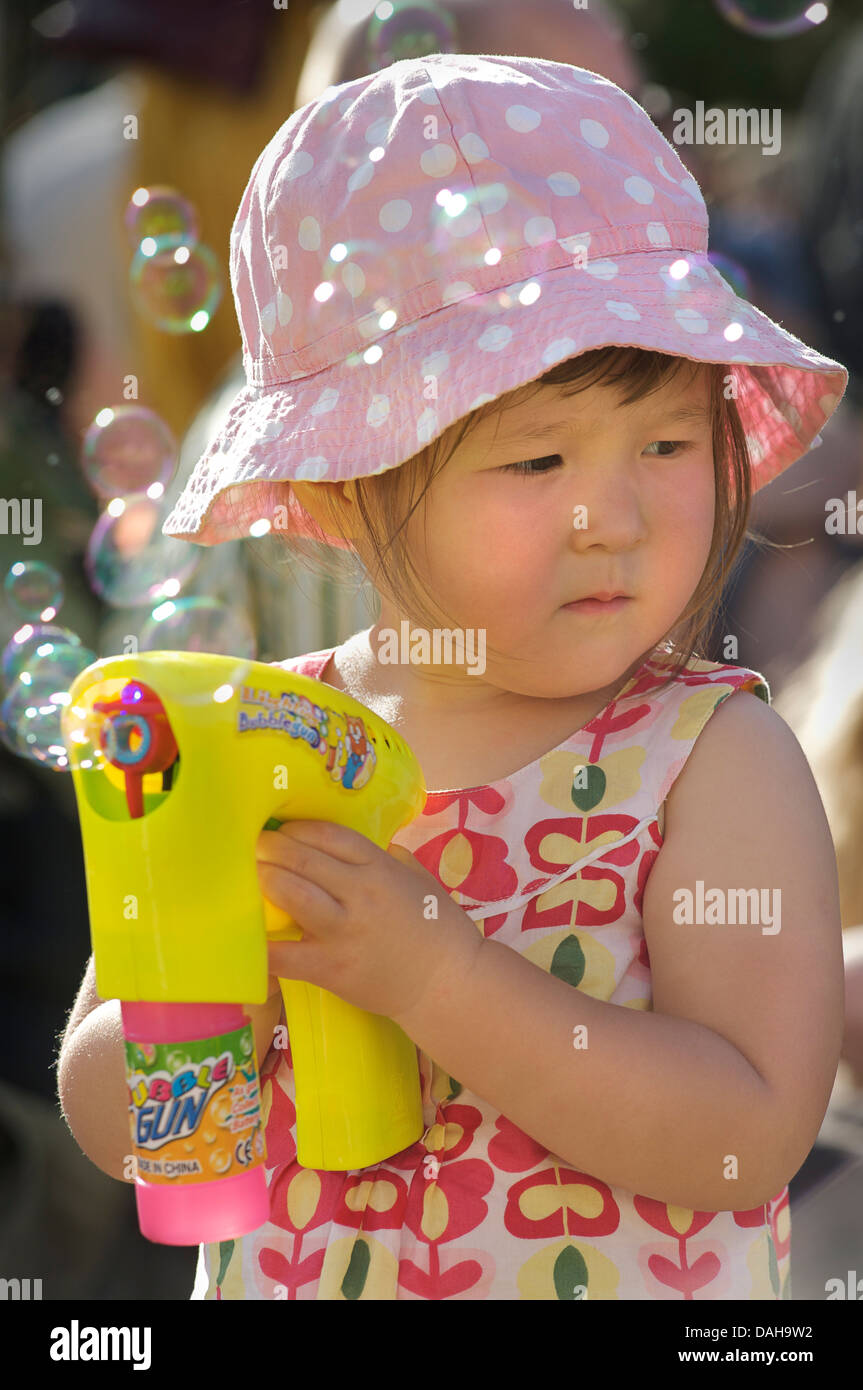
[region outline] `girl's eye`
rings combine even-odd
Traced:
[[[501,471],[508,471],[528,476],[535,476],[553,471],[563,461],[560,455],[555,455],[521,461],[503,467]],[[690,447],[689,442],[683,441],[657,440],[648,445],[646,449],[651,449],[653,444],[670,445],[673,451],[683,451]],[[664,458],[673,457],[672,453],[663,453],[655,456]],[[532,466],[551,463],[551,467],[534,467]]]
[[[659,444],[669,444],[675,450],[685,450],[690,447],[689,443],[685,441],[658,440],[652,442]],[[667,454],[660,454],[659,457],[670,457],[673,455]],[[648,444],[647,448],[649,449],[653,446]]]
[[[505,466],[500,470],[534,476],[552,471],[551,467],[534,470],[530,465],[548,463],[556,467],[558,462],[562,463],[561,456],[555,455],[534,459],[530,459]]]

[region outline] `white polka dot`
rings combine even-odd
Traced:
[[[471,412],[478,409],[482,406],[496,400],[495,396],[489,393],[482,393],[469,402],[468,411]]]
[[[484,214],[489,215],[499,212],[507,203],[509,199],[509,193],[505,184],[499,182],[490,185],[481,187],[478,191],[479,200]]]
[[[482,224],[482,215],[480,209],[475,206],[468,205],[454,217],[447,217],[444,223],[445,230],[455,237],[463,237],[478,231]]]
[[[280,176],[287,180],[292,180],[305,174],[314,166],[313,156],[307,151],[299,150],[288,153],[282,161],[279,167]]]
[[[648,238],[652,244],[660,247],[669,246],[671,243],[670,235],[666,226],[660,222],[649,222],[646,227]]]
[[[429,177],[439,178],[448,176],[456,166],[457,158],[454,150],[448,144],[440,143],[424,151],[420,159],[420,163],[423,173]]]
[[[436,91],[433,86],[426,85],[420,88],[416,94],[423,103],[427,105],[440,105],[439,99]]]
[[[272,442],[277,439],[283,434],[285,427],[285,421],[275,419],[270,419],[263,423],[256,431],[256,436],[267,442]]]
[[[588,261],[584,267],[585,271],[595,278],[602,280],[612,280],[618,273],[618,267],[615,262],[607,259],[592,262]]]
[[[328,469],[328,462],[324,456],[309,456],[300,462],[292,476],[297,480],[320,481],[326,477]]]
[[[703,203],[702,195],[697,182],[691,175],[680,184],[681,189],[692,197],[697,203]]]
[[[421,374],[424,376],[430,375],[439,376],[448,368],[450,360],[449,353],[444,350],[440,350],[431,354],[422,361],[421,366]]]
[[[301,249],[309,251],[319,250],[321,237],[320,226],[316,218],[312,216],[306,216],[300,222],[298,228],[298,239]]]
[[[559,196],[574,196],[579,194],[581,187],[579,180],[573,175],[566,171],[559,171],[547,176],[547,182],[552,192]]]
[[[591,238],[590,232],[582,232],[558,239],[561,247],[572,254],[580,253],[589,249]]]
[[[489,157],[489,150],[485,141],[475,132],[469,132],[458,139],[459,148],[466,161],[470,164],[476,163]]]
[[[515,131],[526,133],[533,131],[540,125],[541,115],[532,107],[520,104],[515,104],[508,107],[504,113],[504,117],[508,125]]]
[[[764,458],[764,448],[761,441],[758,437],[746,434],[745,438],[753,464],[759,463]]]
[[[483,351],[498,352],[510,345],[513,336],[512,331],[509,327],[503,324],[492,324],[487,327],[476,341],[479,348]]]
[[[802,421],[798,410],[789,402],[783,402],[777,407],[780,414],[792,427],[798,433],[802,432]]]
[[[546,365],[550,365],[574,354],[576,350],[576,342],[569,337],[552,340],[542,352],[542,360]]]
[[[364,133],[364,140],[373,148],[387,144],[390,132],[390,123],[389,118],[383,117],[372,122],[366,129]]]
[[[624,181],[624,190],[633,200],[643,205],[652,203],[655,196],[655,191],[652,184],[647,180],[639,176],[631,176]]]
[[[606,300],[605,305],[606,309],[621,319],[633,321],[640,321],[641,317],[640,313],[631,303],[623,301],[616,301]]]
[[[363,293],[366,283],[366,275],[360,266],[352,262],[346,262],[341,268],[341,279],[346,289],[352,298],[356,298]]]
[[[688,332],[700,334],[707,332],[709,326],[707,321],[695,308],[681,308],[674,311],[674,317],[678,324]]]
[[[536,246],[554,240],[556,236],[556,230],[553,220],[549,218],[537,216],[528,219],[524,226],[523,236],[527,245]]]
[[[417,441],[420,447],[424,446],[435,437],[438,428],[437,413],[427,407],[418,418],[416,427]]]
[[[833,393],[828,393],[818,398],[818,404],[826,417],[830,415],[835,409],[838,403],[839,398]]]
[[[388,201],[382,207],[379,214],[379,223],[383,230],[395,233],[401,232],[405,228],[412,217],[413,209],[409,200],[400,198]]]
[[[385,395],[377,395],[373,397],[372,402],[366,414],[366,422],[373,427],[378,427],[385,422],[389,415],[390,407],[389,397]]]
[[[657,155],[654,159],[655,166],[664,177],[669,181],[677,185],[677,180],[671,176],[665,168],[662,155]]]
[[[463,281],[451,282],[444,287],[441,293],[441,302],[444,307],[458,302],[473,295],[476,291],[475,287],[469,282]]]
[[[275,327],[276,319],[276,307],[275,300],[271,300],[261,311],[260,318],[261,326],[265,335],[269,337],[272,333]]]
[[[590,145],[596,148],[603,148],[608,144],[609,134],[603,123],[590,119],[581,119],[580,124],[580,131],[583,139]]]
[[[371,160],[364,160],[351,174],[347,181],[347,188],[349,192],[353,192],[362,189],[369,183],[373,176],[376,166]]]
[[[368,341],[376,339],[380,334],[380,311],[374,311],[358,318],[354,324],[364,339]],[[383,351],[377,344],[366,350],[365,362],[370,363],[380,360]]]
[[[284,291],[279,290],[276,297],[276,305],[278,322],[283,327],[289,323],[292,317],[293,311],[292,299]]]
[[[309,413],[316,415],[328,413],[334,409],[338,401],[340,392],[335,388],[329,387],[323,391],[315,402],[310,408]]]

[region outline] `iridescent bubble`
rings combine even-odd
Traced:
[[[435,53],[454,53],[459,51],[458,28],[454,17],[431,0],[384,0],[376,6],[367,26],[365,37],[367,71],[378,71],[398,61]]]
[[[66,628],[44,624],[28,624],[22,626],[7,643],[2,654],[2,674],[4,685],[9,686],[35,660],[49,656],[61,646],[81,647],[81,642],[77,634]]]
[[[46,622],[55,616],[62,605],[64,594],[62,577],[56,569],[40,561],[18,561],[12,565],[4,580],[4,590],[9,601],[24,616],[30,619],[41,619]]]
[[[64,741],[61,721],[63,709],[70,703],[69,690],[77,675],[98,659],[93,652],[82,646],[65,645],[52,653],[50,657],[34,662],[16,678],[0,705],[0,737],[10,752],[59,771],[68,770],[68,756]]]
[[[255,659],[257,650],[254,628],[244,608],[235,602],[228,604],[208,596],[193,596],[180,599],[168,599],[155,608],[139,631],[139,649],[143,651],[180,650],[211,653]]]
[[[175,471],[178,457],[177,443],[170,429],[154,411],[138,405],[118,405],[101,410],[87,430],[84,438],[81,457],[82,470],[96,493],[103,498],[108,499],[133,493],[145,493],[155,500],[162,496]]]
[[[752,36],[769,39],[777,39],[794,36],[808,31],[824,22],[830,12],[828,3],[814,3],[810,0],[713,0],[720,15],[736,28]]]
[[[214,252],[202,242],[189,247],[178,237],[145,238],[134,255],[131,268],[131,283],[134,302],[139,311],[159,329],[174,334],[201,332],[207,327],[222,297],[223,287],[221,271]]]
[[[751,293],[751,277],[743,266],[723,253],[711,251],[708,255],[708,260],[720,273],[737,295],[742,298],[749,300]]]
[[[161,534],[164,506],[139,493],[123,499],[114,499],[96,523],[89,539],[84,561],[85,572],[94,591],[108,603],[118,608],[148,606],[178,593],[194,572],[201,558],[199,548]]]
[[[197,216],[193,205],[174,188],[162,185],[136,188],[125,211],[124,220],[133,248],[137,249],[145,238],[174,236],[191,246],[197,242],[199,233]]]

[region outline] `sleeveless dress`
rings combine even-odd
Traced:
[[[425,1131],[415,1144],[368,1169],[344,1173],[307,1170],[297,1165],[293,1073],[289,1048],[271,1048],[260,1069],[271,1210],[269,1222],[244,1238],[200,1247],[193,1299],[754,1300],[791,1299],[789,1187],[755,1210],[693,1211],[615,1187],[554,1155],[418,1050]],[[663,802],[714,709],[736,691],[749,691],[769,704],[769,687],[759,672],[733,665],[691,659],[681,676],[668,682],[663,649],[657,648],[605,709],[556,748],[499,782],[474,788],[430,792],[424,812],[393,839],[408,849],[484,932],[575,987],[626,1009],[652,1009],[651,970],[640,910],[645,884],[663,841]],[[333,652],[332,648],[273,665],[319,679]]]

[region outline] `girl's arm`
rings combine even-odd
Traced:
[[[753,1209],[777,1195],[799,1169],[817,1137],[836,1074],[843,1034],[843,965],[835,856],[823,807],[800,745],[778,714],[754,696],[740,691],[723,702],[705,725],[666,802],[665,840],[644,890],[643,917],[653,979],[653,1011],[598,1000],[549,974],[493,938],[484,942],[468,977],[443,971],[429,995],[397,1023],[442,1067],[571,1167],[634,1193],[701,1211]],[[778,930],[765,932],[760,925],[677,924],[675,893],[687,888],[694,896],[698,879],[707,890],[753,889],[769,911],[779,906]],[[574,1048],[574,1029],[586,1027],[587,1047]]]

